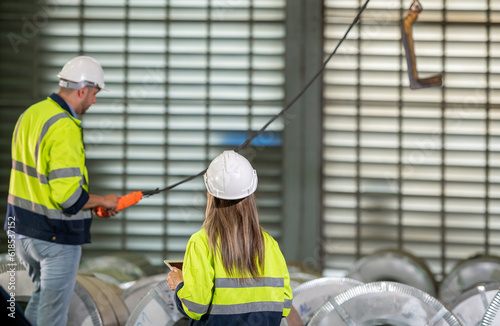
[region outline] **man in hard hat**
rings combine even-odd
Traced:
[[[85,163],[85,152],[82,131],[78,115],[84,114],[92,104],[96,103],[96,94],[105,87],[102,66],[93,58],[81,55],[69,61],[58,75],[60,79],[58,92],[51,95],[45,100],[31,106],[19,118],[14,130],[12,142],[12,164],[5,229],[9,236],[9,243],[15,238],[15,252],[25,265],[36,288],[25,311],[26,318],[35,326],[66,325],[68,309],[74,289],[81,253],[81,245],[90,242],[91,209],[100,206],[107,208],[111,217],[119,213],[116,209],[119,197],[113,194],[102,196],[89,194],[88,175]]]

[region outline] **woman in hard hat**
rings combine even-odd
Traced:
[[[280,325],[281,319],[289,314],[292,304],[292,291],[290,286],[287,265],[276,241],[260,227],[254,193],[257,186],[257,174],[248,161],[242,156],[232,151],[226,151],[212,161],[204,176],[207,193],[206,217],[202,229],[193,235],[188,242],[182,270],[173,267],[167,279],[170,288],[175,291],[175,297],[178,309],[190,319],[190,325]]]

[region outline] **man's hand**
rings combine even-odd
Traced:
[[[89,200],[83,208],[92,208],[93,212],[97,215],[96,211],[96,207],[99,206],[106,208],[109,215],[103,218],[108,218],[115,215],[119,212],[117,209],[118,201],[120,197],[114,194],[109,194],[105,196],[100,196],[93,194],[89,194]]]
[[[99,205],[107,209],[106,211],[109,215],[101,218],[108,218],[117,215],[119,211],[116,208],[118,204],[118,201],[120,197],[114,194],[109,194],[102,197],[102,203]],[[95,210],[94,208],[94,213],[96,213]]]
[[[102,200],[102,203],[98,206],[102,206],[108,209],[112,210],[116,210],[117,204],[118,206],[118,201],[120,197],[114,194],[109,194],[105,196],[104,196]]]
[[[101,218],[107,219],[118,214],[119,212],[118,210],[114,209],[107,209],[106,211],[107,215],[106,216],[102,216],[98,215],[97,208],[93,208],[92,211],[93,213]]]

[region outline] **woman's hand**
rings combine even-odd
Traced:
[[[175,290],[180,283],[184,281],[183,280],[182,270],[179,269],[173,266],[171,272],[168,273],[167,282],[171,290],[175,291]]]

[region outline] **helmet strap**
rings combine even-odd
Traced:
[[[95,83],[87,81],[75,82],[67,80],[61,79],[59,82],[59,86],[66,88],[68,88],[78,90],[84,87],[88,86],[98,88],[100,87]]]

